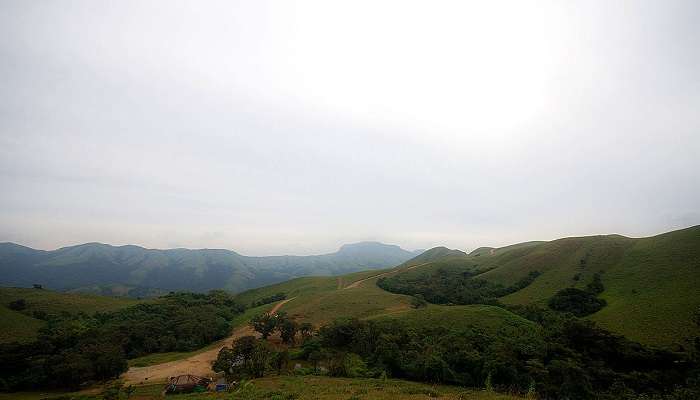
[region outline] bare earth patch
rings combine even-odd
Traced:
[[[230,347],[235,340],[241,337],[251,335],[260,336],[250,326],[246,325],[235,329],[231,336],[223,340],[214,348],[181,360],[178,360],[145,367],[133,367],[123,374],[122,377],[126,385],[140,385],[159,382],[164,382],[171,376],[187,374],[202,376],[211,376],[213,373],[211,366],[216,359],[220,350],[224,347]],[[294,298],[290,298],[279,302],[270,310],[271,315],[275,313],[286,303]]]

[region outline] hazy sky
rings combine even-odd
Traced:
[[[574,235],[609,233],[643,236],[700,223],[700,1],[398,1],[236,2],[52,1],[0,0],[0,239],[46,249],[90,241],[158,247],[216,247],[234,249],[245,254],[306,254],[333,251],[342,243],[377,239],[410,249],[444,245],[463,249]]]

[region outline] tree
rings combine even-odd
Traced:
[[[595,273],[591,282],[587,285],[586,290],[587,291],[592,294],[597,295],[603,292],[604,291],[604,287],[602,282],[600,273]]]
[[[315,338],[306,341],[302,346],[304,357],[313,364],[314,370],[317,370],[318,366],[318,362],[323,358],[322,349],[322,345],[319,339]]]
[[[552,310],[563,312],[569,312],[578,317],[586,316],[596,312],[603,308],[606,304],[606,300],[599,299],[592,293],[574,288],[566,288],[558,292],[549,300],[548,305]]]
[[[314,332],[314,328],[312,324],[308,322],[305,322],[300,325],[299,330],[301,334],[304,341],[308,339],[312,336]]]
[[[283,343],[292,345],[294,343],[296,334],[298,330],[298,324],[294,321],[288,318],[282,320],[278,320],[278,326]]]
[[[217,372],[224,372],[228,378],[244,375],[253,375],[255,370],[254,365],[254,357],[258,344],[258,340],[253,336],[244,336],[236,340],[231,348],[227,347],[222,348],[219,352],[216,360],[213,364],[212,369]]]
[[[263,339],[267,339],[271,333],[275,330],[277,326],[277,322],[278,318],[267,313],[264,313],[259,315],[255,316],[251,319],[250,324],[253,328],[253,329],[261,334]]]
[[[216,372],[223,372],[228,380],[231,380],[233,376],[235,376],[237,358],[234,353],[233,349],[228,347],[223,347],[219,352],[216,359],[212,365],[212,370]]]
[[[290,358],[289,352],[286,349],[284,350],[276,353],[274,359],[275,366],[277,370],[278,375],[281,375],[281,371],[286,368],[289,362]]]
[[[275,354],[266,341],[262,340],[256,342],[251,357],[251,361],[248,368],[249,373],[256,378],[263,377],[271,363]]]

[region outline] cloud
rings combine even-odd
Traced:
[[[78,1],[65,4],[9,1],[0,19],[0,210],[0,239],[46,248],[91,241],[139,244],[154,247],[228,247],[247,254],[331,252],[344,242],[373,239],[419,249],[441,244],[465,249],[527,240],[596,233],[645,235],[700,222],[700,134],[700,64],[697,2],[589,2],[572,5],[559,2],[445,2],[435,6],[420,2],[351,3],[307,2],[123,2],[112,4]]]

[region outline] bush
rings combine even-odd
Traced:
[[[47,323],[40,331],[36,341],[25,345],[0,345],[0,381],[6,390],[33,389],[45,387],[68,388],[72,389],[89,382],[116,378],[128,368],[127,359],[154,352],[187,351],[202,347],[229,334],[233,317],[243,311],[242,307],[234,301],[232,295],[215,291],[209,294],[176,293],[166,296],[153,303],[141,304],[111,313],[100,313],[90,316],[84,314],[55,316],[35,315],[46,317]]]
[[[533,271],[513,285],[507,287],[478,278],[478,273],[469,270],[441,268],[433,273],[417,275],[411,274],[400,274],[389,277],[381,278],[377,281],[377,285],[383,289],[393,293],[411,295],[416,297],[420,296],[428,302],[436,304],[485,304],[498,305],[497,298],[505,296],[527,287],[541,274],[537,271]],[[419,307],[420,302],[415,300],[411,302],[415,309]]]
[[[23,299],[18,299],[9,303],[9,308],[12,310],[17,311],[21,311],[25,309],[26,309],[26,301]]]
[[[607,304],[605,300],[597,298],[595,294],[574,288],[566,288],[558,292],[549,300],[548,305],[552,310],[563,312],[568,312],[578,317],[586,316],[596,312],[603,308]]]

